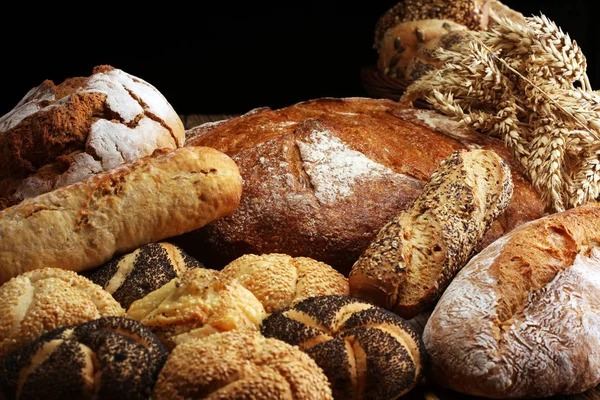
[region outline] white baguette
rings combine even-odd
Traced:
[[[132,251],[143,245],[191,231],[232,212],[238,205],[241,197],[242,181],[237,164],[226,155],[212,148],[187,146],[173,150],[158,150],[151,156],[145,157],[80,182],[24,201],[0,212],[0,284],[23,272],[44,267],[55,267],[77,271],[94,268],[108,261],[117,254]]]

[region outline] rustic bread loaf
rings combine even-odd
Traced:
[[[396,399],[407,393],[419,383],[423,375],[425,359],[425,353],[420,337],[404,320],[395,314],[362,300],[342,295],[326,295],[308,298],[292,307],[273,313],[263,320],[261,327],[262,335],[279,339],[298,347],[310,355],[324,371],[332,385],[334,399],[377,400]]]
[[[202,125],[187,131],[187,143],[213,147],[230,155],[240,168],[244,182],[241,202],[233,213],[172,241],[210,268],[221,268],[243,254],[284,253],[295,257],[302,256],[321,261],[346,274],[383,225],[400,211],[408,208],[417,197],[431,174],[441,161],[456,150],[463,148],[481,148],[495,150],[511,167],[514,184],[513,200],[503,216],[494,223],[482,241],[483,246],[521,223],[544,215],[544,203],[526,180],[519,166],[501,141],[459,127],[447,117],[432,111],[407,109],[392,100],[360,98],[323,98],[300,103],[277,110],[257,109],[245,115],[215,124]]]
[[[381,40],[382,40],[378,54],[377,67],[379,71],[394,78],[405,78],[414,81],[424,74],[436,68],[440,65],[439,61],[435,60],[432,52],[437,48],[449,49],[454,44],[458,42],[463,38],[458,33],[467,29],[464,25],[445,19],[428,19],[424,20],[410,21],[397,24],[386,31]]]
[[[258,331],[260,322],[266,315],[264,308],[260,302],[253,294],[234,279],[223,277],[219,271],[202,268],[188,269],[179,277],[172,280],[158,289],[131,304],[126,313],[127,316],[141,322],[150,328],[170,350],[177,345],[194,338],[203,338],[215,333],[232,330],[247,330]]]
[[[116,258],[97,268],[79,272],[84,276],[100,286],[107,291],[127,310],[133,301],[140,299],[151,292],[158,289],[191,268],[198,268],[203,267],[201,263],[191,257],[179,247],[167,242],[150,243],[139,248],[132,252]]]
[[[88,322],[56,329],[45,334],[34,342],[14,352],[0,362],[0,385],[13,399],[77,399],[108,400],[124,398],[134,400],[145,400],[150,398],[157,376],[167,358],[167,350],[148,328],[134,320],[122,317],[103,317]]]
[[[444,160],[431,176],[420,195],[409,209],[401,212],[384,225],[375,238],[353,266],[349,276],[350,294],[390,310],[407,319],[414,317],[434,304],[459,270],[464,266],[476,245],[489,227],[507,208],[512,198],[513,188],[510,170],[507,164],[492,150],[459,150]]]
[[[195,339],[179,345],[173,350],[160,373],[152,396],[154,400],[237,399],[269,400],[273,399],[292,400],[333,400],[330,385],[323,372],[310,357],[297,348],[277,339],[265,338],[258,332],[229,331],[212,335],[204,339]]]
[[[150,154],[157,148],[174,148],[183,146],[185,138],[183,124],[179,116],[160,92],[144,80],[107,65],[102,65],[94,68],[90,77],[70,78],[56,86],[50,79],[30,90],[12,111],[0,118],[0,158],[3,162],[0,172],[0,209],[54,189],[77,182],[96,173],[106,171],[119,165]]]
[[[221,271],[224,277],[235,279],[256,296],[263,305],[268,314],[296,304],[309,297],[332,294],[349,295],[349,287],[347,278],[332,267],[324,263],[305,257],[294,257],[284,254],[271,253],[259,255],[248,254],[242,256],[225,266]]]
[[[25,200],[14,206],[0,211],[0,284],[24,271],[47,267],[54,267],[80,271],[96,267],[110,260],[113,256],[134,250],[141,246],[196,229],[213,220],[232,212],[240,201],[242,182],[238,167],[230,158],[215,149],[189,146],[172,150],[159,149],[152,155],[90,177],[83,181]]]
[[[114,298],[100,287],[86,278],[78,275],[75,272],[56,268],[45,268],[24,273],[14,278],[0,286],[0,355],[0,359],[30,342],[34,341],[44,334],[57,328],[68,325],[77,324],[105,316],[124,316],[124,310]]]
[[[493,243],[476,256],[460,271],[441,297],[424,329],[423,340],[432,362],[431,373],[443,386],[471,395],[498,398],[542,397],[578,393],[600,384],[600,226],[600,203],[591,203],[584,206],[548,216],[521,226]]]

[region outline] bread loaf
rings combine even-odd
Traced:
[[[181,277],[173,279],[163,286],[131,304],[126,314],[130,318],[137,320],[149,327],[169,349],[194,338],[204,338],[215,333],[233,330],[243,330],[258,331],[260,322],[266,315],[263,305],[253,294],[234,279],[229,279],[221,275],[220,271],[202,268],[188,269]]]
[[[413,318],[428,307],[432,306],[460,269],[464,266],[476,245],[489,227],[507,208],[512,197],[513,189],[510,169],[495,152],[488,150],[458,150],[443,161],[433,173],[422,192],[409,209],[401,212],[393,218],[379,231],[374,240],[354,264],[349,276],[350,294],[390,310],[407,319]]]
[[[26,200],[0,212],[0,284],[25,271],[46,267],[54,267],[78,271],[94,268],[110,260],[113,256],[134,250],[141,246],[196,229],[215,219],[231,213],[240,201],[242,182],[237,165],[223,153],[211,148],[187,146],[173,150],[157,150],[154,154],[116,168],[105,173],[95,175],[83,181]]]
[[[155,149],[164,148],[172,149],[183,146],[185,138],[183,124],[179,116],[160,92],[146,81],[108,65],[101,65],[94,68],[90,77],[69,78],[56,86],[50,79],[30,90],[13,110],[0,118],[0,158],[3,162],[0,172],[0,209],[57,188],[78,182],[94,174],[106,171],[119,165],[151,154]]]
[[[151,292],[158,289],[191,268],[201,268],[202,264],[188,255],[178,247],[167,242],[146,244],[132,252],[114,259],[98,268],[83,271],[79,273],[99,285],[107,291],[127,310],[133,301],[140,299]]]
[[[236,280],[256,296],[263,305],[268,314],[296,304],[309,297],[334,294],[343,295],[349,295],[349,287],[347,278],[327,264],[305,257],[292,257],[285,254],[272,253],[260,255],[247,254],[242,256],[225,266],[221,271],[222,276]]]
[[[458,274],[442,295],[424,329],[423,340],[431,359],[431,371],[436,380],[445,387],[471,395],[498,398],[542,397],[579,393],[600,384],[600,202],[590,204],[552,215],[523,225],[493,243],[473,258]]]
[[[288,400],[333,400],[330,385],[323,372],[310,357],[297,348],[277,339],[265,338],[258,332],[229,331],[212,335],[202,340],[196,339],[177,346],[171,353],[159,375],[153,395],[153,400],[240,399],[265,400],[277,399]]]
[[[105,316],[123,316],[125,311],[111,295],[96,284],[72,271],[55,268],[45,268],[24,273],[0,286],[0,353],[0,359],[23,346],[36,340],[44,334],[63,326],[77,324]]]
[[[327,295],[308,298],[292,307],[273,313],[263,320],[260,331],[266,336],[279,339],[298,347],[310,355],[324,371],[332,385],[334,399],[375,400],[396,399],[407,393],[419,383],[424,373],[426,355],[420,337],[403,319],[384,309],[355,298],[339,295]]]
[[[136,321],[122,317],[104,317],[75,325],[67,326],[50,331],[34,342],[22,348],[0,361],[0,388],[4,388],[11,398],[24,400],[31,399],[76,399],[109,400],[123,398],[134,400],[145,400],[150,398],[157,376],[167,358],[167,350],[148,328]]]
[[[240,204],[233,213],[191,233],[172,240],[207,267],[219,269],[244,254],[284,253],[295,257],[304,256],[323,262],[346,274],[383,225],[399,212],[410,207],[439,163],[459,148],[480,148],[494,150],[510,165],[514,183],[513,200],[503,215],[491,226],[478,249],[522,223],[544,214],[544,203],[524,177],[518,164],[501,141],[458,127],[447,117],[424,109],[419,115],[391,100],[360,98],[322,98],[296,104],[276,110],[260,109],[223,122],[196,127],[186,132],[188,145],[203,145],[213,147],[231,156],[239,167],[245,183]]]

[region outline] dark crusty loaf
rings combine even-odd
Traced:
[[[507,164],[492,150],[459,150],[444,160],[431,176],[422,192],[409,209],[401,212],[386,224],[353,266],[349,276],[350,292],[352,296],[364,299],[394,312],[404,318],[410,319],[434,304],[456,274],[466,263],[474,248],[488,228],[507,208],[512,197],[513,187],[510,170]]]
[[[108,65],[101,65],[94,68],[91,75],[87,77],[70,78],[57,85],[49,80],[30,90],[10,112],[0,118],[0,158],[2,162],[0,169],[0,209],[54,189],[80,181],[92,175],[148,155],[158,148],[174,148],[183,146],[185,137],[183,124],[179,116],[161,93],[146,81]]]
[[[187,269],[203,267],[201,263],[190,256],[177,246],[166,242],[150,243],[139,248],[132,252],[114,259],[100,267],[89,270],[81,271],[80,274],[86,277],[103,288],[115,298],[126,311],[134,300],[135,301],[166,284],[172,279],[182,275]]]
[[[148,328],[136,321],[125,317],[104,317],[77,325],[65,326],[49,332],[34,342],[12,353],[0,362],[0,385],[12,398],[24,400],[31,399],[77,399],[106,400],[119,399],[144,400],[150,397],[157,377],[168,356],[167,350]]]
[[[512,202],[504,214],[490,228],[478,249],[520,224],[544,214],[544,204],[523,176],[519,167],[501,141],[457,127],[450,119],[432,111],[407,109],[392,100],[360,98],[323,98],[300,103],[277,110],[258,109],[240,117],[191,129],[187,133],[187,144],[212,146],[230,155],[239,166],[244,182],[241,202],[233,213],[194,232],[175,239],[177,244],[208,267],[219,268],[246,253],[282,253],[313,258],[346,273],[385,223],[400,211],[408,208],[417,197],[431,174],[441,161],[456,150],[464,148],[481,148],[495,150],[511,167],[515,189]]]
[[[548,216],[521,226],[493,243],[477,255],[460,271],[439,300],[425,327],[423,340],[432,362],[431,373],[443,386],[468,394],[496,398],[515,398],[538,397],[579,393],[600,384],[600,241],[600,202],[590,204]]]
[[[334,399],[373,400],[382,400],[395,399],[410,391],[422,378],[426,362],[424,348],[418,334],[400,317],[384,309],[358,299],[341,295],[327,295],[307,298],[293,307],[276,312],[264,319],[261,325],[261,331],[265,336],[279,339],[298,347],[310,355],[324,371],[332,385]]]
[[[240,399],[265,400],[277,399],[286,400],[333,400],[330,385],[323,372],[310,357],[297,348],[277,339],[266,338],[256,331],[252,332],[230,331],[212,335],[202,340],[197,339],[178,345],[171,353],[159,375],[152,398],[156,400],[198,400],[203,399],[236,400]]]
[[[132,251],[143,245],[194,230],[213,220],[232,212],[240,201],[242,184],[239,168],[228,156],[212,148],[187,146],[172,150],[158,149],[151,155],[92,176],[80,182],[25,200],[0,212],[0,284],[25,271],[47,267],[53,267],[80,271],[98,267],[117,255]]]

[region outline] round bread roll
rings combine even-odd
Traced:
[[[415,21],[409,21],[397,24],[386,31],[382,39],[381,47],[378,53],[377,67],[379,71],[394,78],[401,78],[411,80],[415,80],[427,72],[436,69],[440,63],[433,56],[433,50],[439,47],[448,48],[457,41],[456,32],[467,30],[467,27],[447,19],[426,19]],[[453,32],[453,36],[446,36]]]
[[[146,81],[108,65],[101,65],[94,68],[90,77],[69,78],[57,86],[50,79],[30,90],[14,109],[0,118],[0,159],[4,160],[0,171],[0,209],[16,204],[25,198],[33,197],[60,187],[78,182],[91,175],[111,169],[123,163],[152,154],[155,149],[162,148],[172,149],[184,145],[185,135],[183,124],[179,116],[161,93]]]
[[[150,397],[158,374],[167,359],[168,351],[150,330],[142,324],[132,319],[121,317],[103,317],[95,320],[72,326],[62,327],[47,333],[34,342],[16,351],[0,362],[0,384],[11,398],[23,400],[32,399],[71,399],[110,400],[120,398],[146,400]]]
[[[201,263],[190,256],[177,246],[167,242],[161,242],[147,244],[128,254],[123,255],[97,268],[79,273],[102,287],[112,295],[114,299],[118,301],[126,311],[133,301],[140,299],[151,292],[158,289],[173,279],[181,275],[188,269],[202,267]]]
[[[202,340],[196,339],[179,345],[172,351],[158,377],[153,395],[153,400],[236,399],[268,400],[275,399],[298,400],[333,400],[329,382],[323,372],[310,357],[297,348],[279,340],[264,337],[257,332],[230,331],[212,335]]]
[[[293,305],[309,297],[332,294],[349,295],[349,286],[347,278],[332,267],[326,264],[307,257],[292,257],[285,254],[272,253],[260,255],[249,254],[244,255],[233,261],[223,268],[222,275],[229,278],[234,278],[255,295],[263,305],[267,313],[271,313]]]
[[[103,316],[120,316],[124,315],[124,310],[112,296],[98,285],[72,271],[55,268],[45,268],[27,272],[11,279],[0,287],[0,354],[0,359],[24,345],[37,339],[44,334],[59,327],[81,323],[99,318]]]
[[[594,202],[525,224],[499,239],[471,259],[448,286],[425,325],[423,340],[430,357],[432,375],[442,386],[470,395],[494,398],[524,398],[574,394],[583,392],[600,384],[600,203]]]
[[[395,399],[407,393],[419,383],[423,376],[426,355],[420,337],[403,319],[389,311],[358,299],[347,296],[329,295],[308,298],[292,307],[272,314],[263,320],[260,331],[266,336],[279,339],[296,346],[310,355],[323,370],[331,383],[334,399],[357,399],[384,400]]]
[[[264,308],[258,299],[248,290],[235,280],[222,277],[219,271],[202,268],[188,269],[182,276],[173,279],[163,286],[131,304],[126,315],[147,325],[170,350],[179,344],[195,337],[202,338],[217,332],[233,330],[247,330],[258,331],[260,322],[266,315]]]

